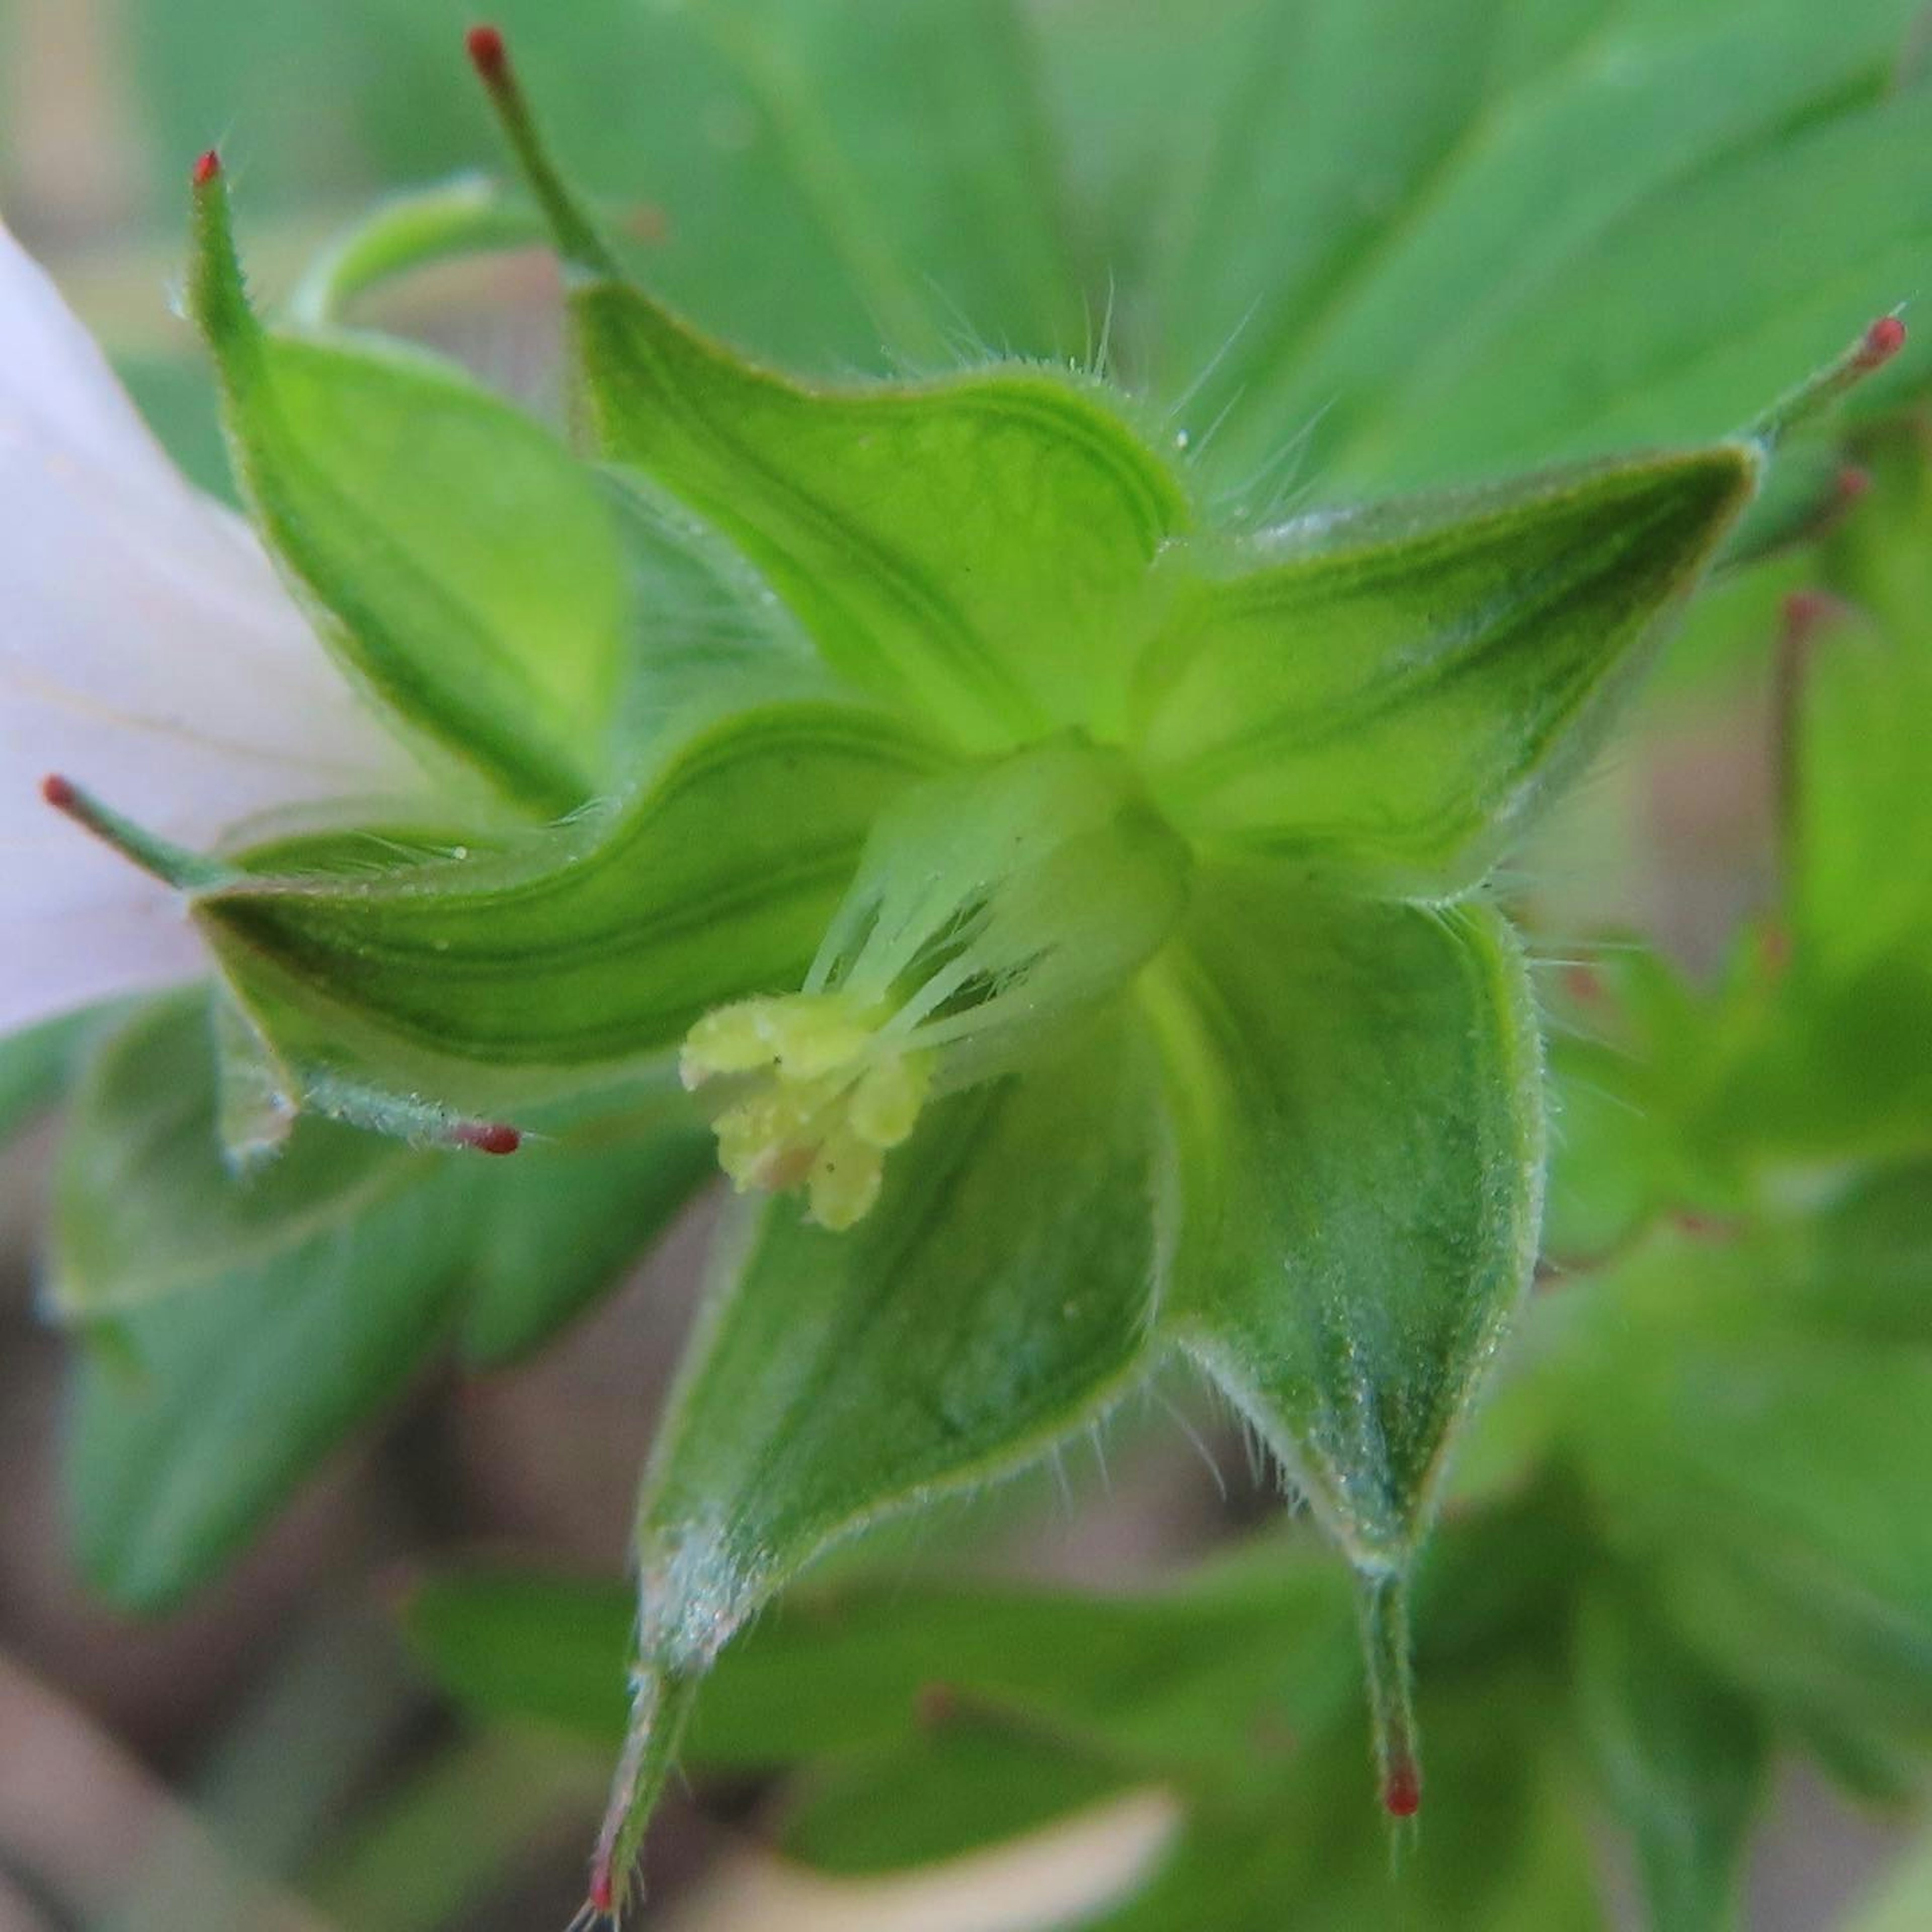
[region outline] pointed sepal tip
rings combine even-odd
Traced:
[[[506,79],[508,74],[508,56],[506,40],[501,30],[491,24],[479,23],[468,28],[465,38],[466,50],[471,63],[486,84],[494,86]]]
[[[615,258],[554,163],[536,124],[514,73],[505,36],[494,26],[478,25],[467,30],[465,46],[470,60],[484,86],[517,164],[550,226],[556,247],[568,263],[594,277],[614,277],[620,272]]]
[[[1897,314],[1888,314],[1874,320],[1837,358],[1797,386],[1759,418],[1748,434],[1768,452],[1788,434],[1816,420],[1856,385],[1892,362],[1904,347],[1907,338],[1906,326]]]
[[[143,872],[177,890],[190,892],[220,884],[230,877],[228,868],[152,833],[115,812],[64,776],[51,773],[41,779],[38,789],[44,802],[110,847]]]
[[[1358,1572],[1357,1597],[1365,1674],[1382,1804],[1394,1821],[1412,1820],[1420,1808],[1423,1787],[1419,1744],[1412,1698],[1412,1676],[1406,1576],[1399,1573]]]

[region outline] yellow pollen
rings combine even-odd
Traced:
[[[797,994],[743,1000],[706,1015],[690,1031],[680,1056],[680,1078],[688,1090],[719,1081],[727,1102],[715,1118],[721,1164],[737,1190],[806,1190],[811,1218],[829,1230],[847,1229],[869,1211],[880,1191],[884,1154],[910,1136],[932,1084],[929,1055],[894,1048],[884,1041],[874,1016],[837,994]]]

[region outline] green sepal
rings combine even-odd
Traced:
[[[1080,1046],[1021,1075],[935,1103],[888,1166],[883,1196],[857,1226],[836,1235],[806,1224],[788,1200],[742,1217],[727,1240],[709,1306],[647,1472],[639,1516],[638,1707],[599,1862],[620,1900],[654,1790],[632,1767],[659,1762],[651,1737],[659,1700],[709,1669],[721,1648],[763,1603],[824,1550],[883,1516],[1004,1474],[1096,1416],[1142,1368],[1163,1255],[1156,1214],[1159,1138],[1151,1066],[1144,1042],[1117,1012]]]
[[[1174,554],[1173,605],[1138,675],[1134,710],[1151,787],[1177,824],[1212,848],[1268,854],[1355,879],[1364,874],[1438,890],[1480,878],[1546,789],[1592,746],[1611,703],[1642,666],[1658,618],[1689,591],[1756,485],[1759,456],[1742,444],[1606,465],[1458,496],[1393,503],[1338,518],[1317,515],[1226,547]]]
[[[628,282],[548,155],[507,68],[488,76],[513,149],[552,225],[572,277],[571,323],[581,410],[594,446],[608,461],[642,471],[715,526],[758,567],[842,676],[938,726],[968,751],[1000,749],[1060,724],[1117,729],[1124,676],[1148,607],[1145,572],[1161,546],[1191,520],[1178,476],[1122,415],[1110,390],[1048,365],[1016,364],[934,381],[814,388],[757,367],[695,330]]]
[[[518,805],[543,814],[568,811],[610,788],[613,719],[627,620],[626,586],[610,518],[595,479],[549,432],[446,364],[422,352],[363,340],[299,338],[264,329],[250,306],[230,231],[226,184],[218,169],[196,182],[190,305],[216,360],[235,467],[261,534],[346,670],[410,727],[482,772]]]
[[[1372,1574],[1405,1569],[1430,1519],[1448,1441],[1527,1282],[1536,1249],[1544,1148],[1542,1073],[1529,988],[1517,944],[1503,918],[1480,902],[1441,909],[1329,898],[1262,875],[1203,872],[1180,939],[1149,976],[1145,993],[1167,1053],[1181,1180],[1173,1285],[1160,1310],[1162,1328],[1196,1357],[1260,1430],[1317,1515],[1358,1565]]]
[[[578,1090],[638,1066],[674,1045],[701,1012],[722,1001],[798,985],[853,874],[866,834],[884,802],[940,762],[933,747],[880,715],[831,704],[772,705],[713,723],[665,754],[655,774],[625,801],[496,850],[397,860],[384,838],[286,841],[244,864],[258,868],[190,902],[233,988],[308,1102],[382,1124],[375,1096],[414,1094],[440,1108],[496,1114]],[[371,1096],[358,1108],[339,1096]]]

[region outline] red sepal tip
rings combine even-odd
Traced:
[[[1846,616],[1846,606],[1828,591],[1812,588],[1792,592],[1785,597],[1782,608],[1784,640],[1789,647],[1801,649],[1808,645],[1820,632]]]
[[[494,82],[500,80],[507,69],[507,54],[504,37],[499,28],[484,23],[470,28],[466,35],[466,46],[470,62],[486,82]]]
[[[48,775],[41,780],[40,788],[42,798],[47,805],[63,813],[71,812],[76,802],[76,790],[70,781],[58,775]]]
[[[206,188],[218,177],[220,172],[221,165],[218,151],[211,148],[200,155],[194,164],[191,173],[192,186],[197,189]]]
[[[1385,1810],[1393,1817],[1403,1819],[1412,1817],[1418,1812],[1422,1798],[1420,1774],[1414,1762],[1403,1757],[1390,1764],[1384,1781],[1382,1796]]]
[[[517,1152],[521,1144],[522,1136],[515,1127],[501,1123],[464,1123],[453,1129],[452,1138],[459,1144],[486,1154],[503,1156]]]
[[[1857,359],[1858,368],[1865,371],[1874,370],[1891,360],[1904,346],[1907,332],[1904,322],[1895,315],[1887,315],[1873,322],[1865,332]]]
[[[601,1870],[594,1874],[589,1889],[588,1902],[592,1911],[601,1917],[609,1918],[614,1914],[614,1887],[610,1873]]]

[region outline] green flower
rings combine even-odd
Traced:
[[[621,1911],[640,1833],[704,1672],[746,1618],[828,1546],[878,1519],[1036,1457],[1176,1355],[1197,1364],[1256,1429],[1358,1574],[1386,1802],[1403,1814],[1420,1798],[1408,1701],[1406,1579],[1440,1490],[1445,1454],[1526,1282],[1537,1244],[1545,1134],[1538,1024],[1521,947],[1484,883],[1497,856],[1586,752],[1754,494],[1777,414],[1750,436],[1444,496],[1231,527],[1210,515],[1171,428],[1094,375],[1016,362],[931,380],[819,388],[754,367],[678,320],[629,280],[541,146],[494,34],[470,44],[565,262],[583,465],[497,402],[419,356],[266,328],[244,294],[219,167],[197,171],[192,305],[218,363],[237,465],[262,536],[355,678],[450,777],[434,812],[358,817],[208,860],[176,851],[70,792],[68,806],[182,891],[222,970],[230,1088],[256,1097],[230,1137],[256,1153],[307,1111],[411,1137],[448,1138],[452,1120],[517,1121],[679,1068],[740,1190],[712,1297],[640,1502],[635,1722],[593,1875],[592,1908]],[[1812,408],[1891,342],[1869,338],[1793,407]]]

